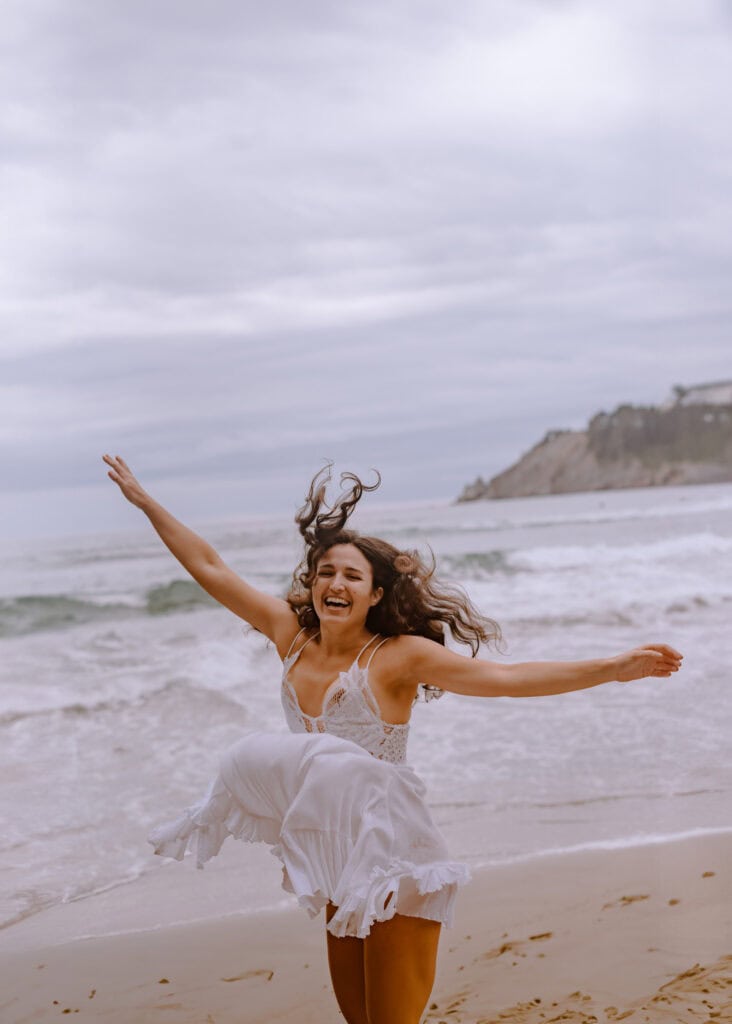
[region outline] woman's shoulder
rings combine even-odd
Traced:
[[[385,652],[379,673],[384,685],[391,687],[395,692],[409,699],[410,705],[421,699],[425,702],[441,697],[444,692],[439,686],[425,683],[423,678],[424,668],[429,663],[430,655],[438,649],[444,650],[443,644],[425,637],[412,634],[402,634],[388,637],[388,643],[383,643],[381,650]]]
[[[388,637],[381,645],[382,660],[389,674],[393,679],[405,683],[415,683],[419,681],[420,667],[433,649],[440,646],[437,642],[422,636],[411,634],[400,634]]]
[[[443,646],[437,641],[420,635],[406,633],[395,635],[389,638],[389,644],[395,652],[399,652],[400,656],[405,657],[410,657],[428,652]]]
[[[293,612],[293,618],[291,622],[284,623],[280,632],[275,639],[275,644],[280,660],[284,662],[288,658],[297,652],[304,644],[318,633],[318,628],[309,626],[302,627]]]

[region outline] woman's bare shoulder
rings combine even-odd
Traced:
[[[414,685],[420,681],[424,665],[436,651],[444,651],[444,647],[436,642],[425,637],[409,634],[401,634],[388,638],[382,649],[386,654],[384,661],[388,669],[388,674],[395,680],[407,685]]]
[[[317,632],[317,628],[301,627],[294,610],[291,617],[284,616],[273,639],[279,656],[283,662],[288,655],[296,652],[303,643]]]
[[[423,636],[411,634],[400,634],[390,638],[390,644],[405,657],[413,656],[416,654],[425,654],[437,650],[445,650],[444,646],[436,641]]]

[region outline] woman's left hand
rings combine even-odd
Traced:
[[[615,681],[626,682],[650,676],[659,676],[668,677],[680,668],[683,655],[668,644],[649,644],[623,653],[612,659],[616,668]]]

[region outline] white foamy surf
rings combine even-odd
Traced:
[[[450,506],[432,503],[361,510],[354,525],[408,547],[431,544],[443,575],[462,584],[485,612],[501,622],[507,645],[505,659],[489,649],[482,656],[513,661],[581,659],[609,655],[644,642],[667,641],[685,653],[684,669],[674,678],[604,686],[548,698],[488,700],[451,695],[414,709],[409,760],[427,784],[430,804],[455,858],[477,865],[602,844],[629,844],[729,826],[732,761],[729,751],[729,666],[732,659],[732,485],[700,487],[634,490]],[[0,841],[0,864],[6,881],[1,916],[5,927],[55,904],[82,899],[164,868],[144,839],[150,827],[202,796],[221,750],[245,731],[285,729],[279,699],[280,663],[270,645],[200,591],[142,521],[139,532],[22,545],[5,553],[0,609],[0,758],[6,826]],[[202,531],[232,566],[251,582],[274,593],[283,593],[298,552],[294,526],[270,520],[220,524]],[[242,910],[258,882],[244,845],[236,868]],[[282,893],[272,890],[272,907],[281,903]]]

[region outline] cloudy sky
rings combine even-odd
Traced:
[[[730,322],[732,263],[732,5],[726,0],[613,0],[613,4],[564,0],[414,0],[289,0],[281,2],[162,0],[11,0],[3,5],[0,281],[0,508],[7,536],[126,527],[138,516],[107,478],[102,452],[121,453],[149,490],[178,514],[200,520],[295,508],[310,477],[327,457],[341,469],[382,470],[382,500],[453,497],[479,473],[487,478],[510,464],[552,428],[581,428],[594,412],[626,402],[657,404],[673,386],[732,377]]]

